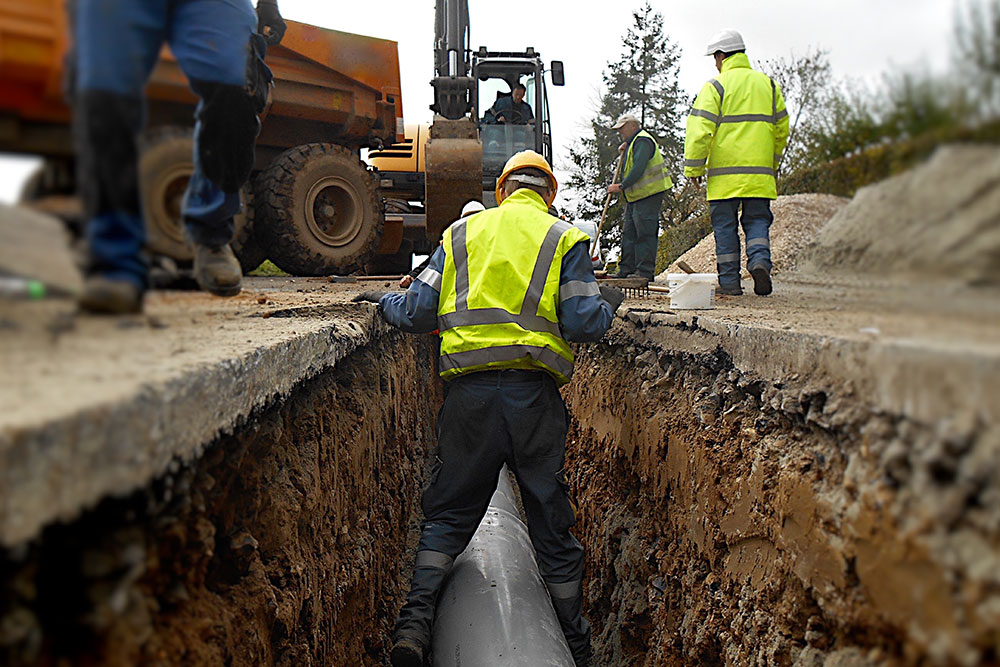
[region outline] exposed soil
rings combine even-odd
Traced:
[[[4,664],[145,665],[376,665],[384,662],[388,634],[407,582],[407,557],[439,395],[432,338],[391,334],[379,349],[362,349],[321,376],[298,387],[286,401],[257,415],[252,422],[214,443],[190,466],[175,465],[171,472],[128,499],[106,501],[70,525],[52,525],[31,545],[5,553],[0,561],[0,658]]]
[[[996,501],[1000,480],[994,459],[998,446],[996,429],[981,423],[931,424],[873,411],[863,397],[823,387],[823,378],[786,375],[763,377],[742,372],[720,347],[690,354],[654,344],[656,326],[632,320],[617,324],[606,345],[580,347],[575,379],[564,391],[574,419],[569,442],[571,481],[581,513],[577,531],[587,550],[586,604],[595,627],[595,651],[600,665],[794,665],[997,664],[996,612],[1000,514]]]

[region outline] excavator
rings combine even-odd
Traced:
[[[481,200],[488,206],[495,206],[494,191],[496,181],[510,155],[531,148],[552,162],[552,140],[545,72],[549,72],[553,86],[565,85],[563,62],[553,60],[548,70],[540,54],[531,46],[522,51],[491,51],[484,46],[471,50],[468,0],[437,0],[435,6],[434,101],[430,108],[435,114],[432,125],[406,125],[404,141],[370,152],[367,160],[379,171],[380,193],[385,202],[386,224],[402,224],[403,241],[391,268],[408,271],[411,252],[427,254],[435,247],[445,228],[458,217],[462,206],[471,199]],[[525,87],[524,101],[533,110],[530,119],[515,111],[507,114],[506,122],[497,122],[490,110],[498,101],[510,96],[518,83]]]

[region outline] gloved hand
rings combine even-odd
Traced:
[[[257,8],[258,24],[258,32],[266,36],[269,45],[274,46],[280,43],[286,31],[286,25],[280,14],[278,9],[277,0],[258,0]],[[264,31],[269,28],[269,32]]]
[[[380,300],[387,292],[382,291],[372,290],[363,292],[355,296],[352,300],[354,302],[369,302],[378,304]]]
[[[613,313],[616,312],[625,298],[624,292],[620,289],[615,287],[602,285],[599,288],[602,298],[606,301],[611,308]]]

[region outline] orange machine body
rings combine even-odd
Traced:
[[[395,143],[404,139],[397,42],[326,29],[288,20],[288,28],[282,44],[269,50],[267,60],[276,78],[258,142],[258,161],[263,164],[285,149],[312,142],[332,142],[352,148]],[[70,113],[64,96],[70,33],[64,0],[0,0],[0,151],[36,154],[60,158],[71,154]],[[170,50],[165,46],[147,87],[149,126],[192,125],[195,97]]]

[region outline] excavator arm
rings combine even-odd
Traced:
[[[435,77],[431,83],[434,89],[434,102],[430,107],[435,114],[425,152],[425,184],[426,230],[429,239],[436,242],[448,225],[459,217],[463,205],[470,200],[482,200],[482,148],[476,123],[472,117],[476,82],[472,75],[472,58],[469,46],[470,36],[468,0],[435,0]]]

